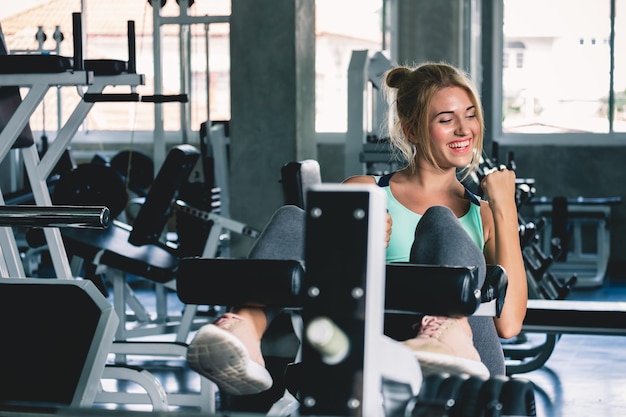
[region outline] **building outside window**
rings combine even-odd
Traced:
[[[573,140],[592,142],[601,140],[621,138],[626,130],[626,111],[624,104],[626,93],[626,57],[621,53],[626,39],[626,33],[611,28],[622,28],[626,22],[626,0],[503,0],[503,46],[501,138],[496,138],[504,143],[510,138],[517,138],[519,143],[547,139],[557,142],[561,140],[571,144]]]

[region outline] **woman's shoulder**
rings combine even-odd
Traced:
[[[343,181],[343,183],[348,184],[376,184],[377,180],[374,176],[368,175],[357,175],[349,177]]]

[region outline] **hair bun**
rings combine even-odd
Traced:
[[[389,87],[394,88],[398,88],[404,81],[411,71],[406,67],[396,67],[388,72],[386,79],[386,83]]]

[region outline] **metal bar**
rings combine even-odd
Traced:
[[[569,334],[604,335],[626,335],[626,302],[614,301],[590,301],[568,300],[533,300],[528,300],[528,307],[523,326],[524,331],[531,332]]]
[[[70,227],[103,229],[109,226],[110,220],[110,213],[108,207],[88,206],[41,206],[25,205],[23,206],[0,206],[0,226],[20,226],[43,227]]]

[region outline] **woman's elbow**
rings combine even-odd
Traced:
[[[522,329],[523,318],[520,320],[508,320],[496,319],[496,329],[499,337],[506,339],[512,338],[518,336]]]

